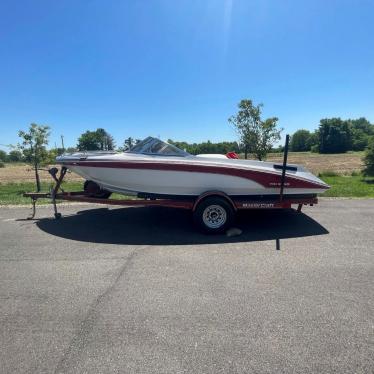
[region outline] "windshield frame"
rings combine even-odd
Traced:
[[[127,153],[131,153],[148,155],[168,157],[187,157],[192,155],[189,153],[175,146],[160,139],[152,137],[147,137],[131,148],[125,151]],[[158,146],[161,145],[160,151],[156,152],[152,152],[152,148]],[[166,153],[161,153],[167,148],[174,152]]]

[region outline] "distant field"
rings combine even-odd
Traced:
[[[5,167],[0,169],[0,183],[10,183],[31,182],[35,182],[35,174],[30,165],[19,163],[7,163]],[[51,177],[47,171],[48,167],[45,167],[46,170],[41,170],[40,173],[41,181],[49,182],[52,181]],[[84,181],[81,177],[73,173],[69,172],[64,179],[67,181]]]
[[[356,152],[341,154],[321,154],[306,152],[290,152],[288,156],[288,162],[302,165],[315,174],[323,173],[328,171],[343,175],[349,175],[353,172],[360,171],[362,168],[362,162],[363,152]],[[267,161],[276,161],[283,162],[283,154],[269,154]]]
[[[340,154],[322,155],[313,153],[305,152],[300,153],[290,152],[288,158],[288,163],[293,163],[300,164],[304,166],[315,174],[323,173],[327,171],[332,171],[338,174],[344,175],[348,175],[355,171],[360,171],[362,167],[362,161],[363,153],[359,152]],[[29,165],[21,164],[6,164],[6,168],[0,168],[0,183],[34,182],[34,173]],[[69,181],[82,181],[82,178],[73,173],[68,173],[64,180]],[[282,162],[282,154],[268,154],[268,161],[273,161]],[[48,182],[52,180],[47,171],[40,171],[41,180]]]
[[[317,175],[326,172],[333,172],[340,175],[349,175],[353,172],[359,172],[362,168],[362,158],[364,154],[363,152],[350,152],[342,154],[322,154],[307,152],[289,152],[288,157],[288,163],[303,165],[305,167],[313,173]],[[283,153],[270,153],[268,156],[266,161],[279,162],[283,162]]]

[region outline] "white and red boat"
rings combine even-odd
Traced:
[[[149,137],[139,143],[130,150],[122,153],[110,152],[81,152],[63,155],[56,158],[57,162],[101,188],[105,197],[111,192],[126,194],[133,194],[143,197],[166,197],[171,198],[196,197],[208,191],[219,191],[231,197],[261,197],[268,198],[279,194],[281,183],[282,165],[278,163],[236,159],[224,157],[220,155],[202,155],[194,156],[172,145],[155,138]],[[301,166],[287,164],[286,169],[283,194],[290,197],[295,196],[312,197],[329,189],[328,185]]]

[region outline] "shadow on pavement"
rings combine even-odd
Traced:
[[[233,242],[246,242],[285,239],[327,234],[328,232],[325,228],[308,216],[302,213],[298,213],[293,210],[255,210],[239,212],[235,226],[240,228],[244,231],[240,236],[230,237],[223,235],[205,235],[197,231],[192,222],[191,212],[177,209],[159,207],[145,208],[131,208],[110,209],[104,208],[84,210],[72,215],[64,216],[59,220],[52,218],[41,219],[36,223],[39,228],[49,234],[68,239],[87,242],[117,244],[155,245],[200,244],[228,243]]]

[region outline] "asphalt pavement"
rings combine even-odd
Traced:
[[[24,220],[30,210],[25,208],[0,208],[0,373],[7,373],[326,373],[374,373],[374,200],[336,200],[322,199],[317,206],[304,208],[302,215],[292,211],[251,211],[240,214],[236,225],[244,231],[239,237],[208,236],[195,232],[189,212],[163,208],[112,208],[80,205],[60,207],[63,219],[53,219],[51,207],[40,207],[34,221]]]

